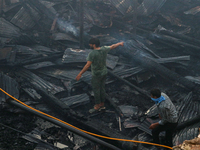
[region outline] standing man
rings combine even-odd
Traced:
[[[176,128],[178,123],[177,122],[178,118],[176,109],[174,105],[170,99],[165,93],[160,93],[162,92],[158,89],[154,89],[150,91],[151,95],[151,99],[156,103],[158,109],[159,117],[161,120],[158,122],[150,125],[152,126],[148,127],[153,130],[152,131],[153,141],[158,144],[160,144],[159,135],[160,132],[165,131],[166,131],[165,135],[166,143],[167,146],[173,147],[172,140],[172,135]]]
[[[76,80],[78,81],[81,77],[84,72],[87,71],[90,66],[91,66],[92,76],[92,80],[91,82],[94,94],[95,102],[94,108],[90,109],[89,112],[92,113],[97,112],[95,111],[100,111],[101,109],[105,109],[104,105],[105,97],[105,83],[107,74],[107,70],[106,63],[107,54],[110,50],[114,49],[119,46],[123,46],[124,44],[124,42],[120,42],[112,45],[110,46],[104,46],[100,47],[100,43],[99,39],[95,38],[91,38],[89,42],[89,46],[93,49],[88,55],[86,64],[79,74],[77,75]]]

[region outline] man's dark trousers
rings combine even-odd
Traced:
[[[158,144],[160,144],[159,135],[160,132],[165,131],[166,131],[165,135],[166,145],[172,147],[173,147],[172,138],[173,133],[175,130],[178,124],[179,123],[167,123],[163,125],[158,125],[157,127],[152,130],[153,141]]]
[[[93,92],[94,92],[95,104],[99,104],[105,101],[105,93],[106,95],[105,88],[105,83],[107,75],[108,74],[101,76],[92,76],[92,80],[91,81]]]

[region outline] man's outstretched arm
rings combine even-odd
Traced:
[[[87,71],[90,66],[91,66],[92,62],[91,61],[87,61],[86,65],[84,67],[77,76],[76,78],[77,82],[81,77],[84,72]]]
[[[124,44],[124,42],[121,42],[114,44],[110,46],[110,48],[111,50],[117,48],[119,46],[123,46]]]

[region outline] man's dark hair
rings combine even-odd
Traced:
[[[100,40],[97,38],[93,38],[89,40],[89,44],[95,44],[96,47],[99,47],[100,45]]]
[[[161,91],[158,89],[152,89],[150,92],[152,96],[156,96],[158,99],[161,95]]]

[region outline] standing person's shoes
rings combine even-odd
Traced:
[[[97,104],[93,107],[95,108],[90,109],[89,112],[90,113],[94,113],[102,110],[105,109],[104,104],[105,103],[99,103],[101,104]]]

